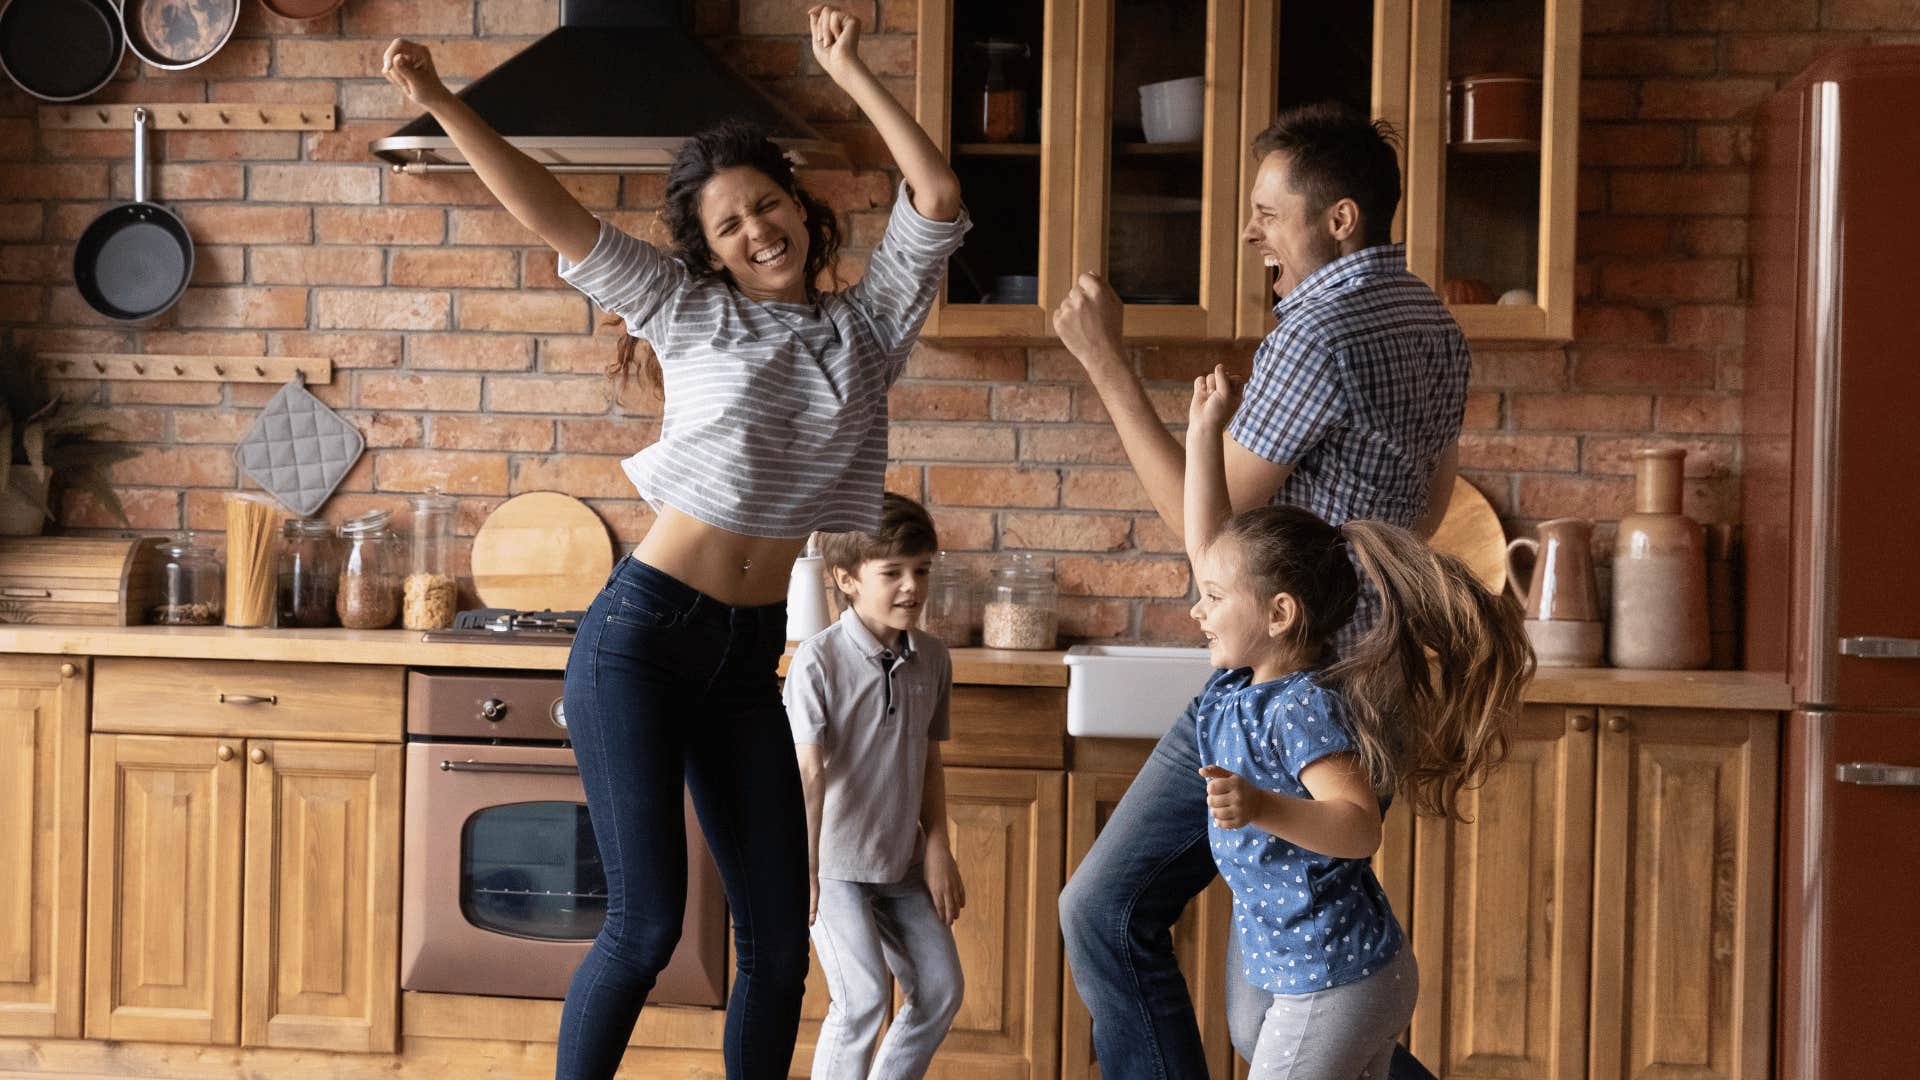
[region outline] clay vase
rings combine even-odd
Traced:
[[[1524,628],[1541,666],[1583,667],[1600,665],[1606,647],[1591,551],[1592,522],[1577,518],[1560,518],[1541,523],[1538,538],[1517,538],[1508,544],[1508,582],[1525,611]],[[1530,569],[1523,569],[1522,561],[1530,562]],[[1524,553],[1527,560],[1516,559]]]
[[[1610,657],[1617,667],[1650,669],[1693,669],[1705,666],[1710,658],[1710,628],[1707,607],[1705,529],[1681,512],[1684,449],[1644,449],[1635,452],[1636,483],[1634,512],[1620,521],[1614,556]]]

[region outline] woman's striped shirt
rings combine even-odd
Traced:
[[[560,257],[559,275],[654,346],[664,377],[665,410],[659,440],[621,464],[640,494],[654,506],[666,505],[724,530],[761,537],[799,538],[813,531],[877,531],[887,450],[887,391],[899,376],[943,280],[946,264],[972,223],[964,211],[952,222],[933,221],[916,212],[903,182],[886,228],[862,280],[848,289],[822,295],[818,304],[754,301],[720,278],[693,279],[679,261],[603,220],[595,248],[578,264]]]

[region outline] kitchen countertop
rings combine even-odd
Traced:
[[[569,650],[558,646],[422,642],[418,632],[283,629],[243,630],[220,627],[116,627],[0,625],[0,653],[373,664],[404,666],[562,670]],[[1542,668],[1525,694],[1528,702],[1647,707],[1744,709],[1782,711],[1792,707],[1788,686],[1779,673],[1735,671],[1650,671]],[[954,650],[955,682],[971,685],[1066,687],[1069,675],[1060,651],[1029,652],[980,649]]]

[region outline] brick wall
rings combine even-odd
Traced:
[[[613,398],[599,372],[615,341],[582,298],[555,280],[553,258],[466,177],[398,177],[370,159],[365,144],[413,114],[377,73],[379,52],[395,33],[431,40],[442,71],[454,81],[483,73],[557,22],[556,0],[358,0],[318,23],[283,23],[249,3],[233,41],[207,65],[169,76],[130,64],[99,101],[276,101],[336,104],[342,121],[332,133],[170,132],[156,136],[154,194],[185,216],[199,252],[193,289],[160,321],[130,330],[95,317],[71,287],[71,244],[94,214],[131,193],[128,134],[37,130],[34,99],[0,89],[0,321],[34,349],[310,355],[333,359],[336,379],[315,391],[365,431],[370,449],[324,512],[335,519],[433,487],[460,494],[463,536],[510,494],[552,488],[587,499],[626,546],[637,542],[651,519],[616,466],[657,431],[657,409],[636,395]],[[1464,468],[1516,530],[1561,514],[1616,519],[1628,503],[1627,451],[1655,443],[1689,448],[1688,510],[1706,521],[1738,520],[1737,434],[1750,108],[1822,49],[1847,43],[1920,40],[1920,3],[1904,0],[1587,0],[1582,106],[1577,341],[1566,349],[1479,352],[1463,450]],[[1174,539],[1152,516],[1076,363],[1058,348],[922,348],[895,393],[891,486],[929,501],[950,547],[979,552],[1022,547],[1056,552],[1070,635],[1185,639],[1189,576]],[[220,529],[220,494],[239,483],[228,451],[273,386],[67,383],[140,457],[115,468],[114,479],[135,525],[144,530]],[[807,182],[847,216],[852,269],[880,232],[893,188],[874,138],[806,53],[803,0],[701,3],[696,26],[733,62],[855,149],[855,171],[813,174]],[[912,0],[867,0],[852,5],[875,30],[865,52],[899,97],[910,98],[914,59]],[[1167,419],[1183,416],[1186,379],[1220,359],[1244,369],[1249,350],[1200,345],[1139,349],[1137,359]],[[652,226],[660,178],[588,176],[565,181],[589,207],[642,231]],[[63,528],[106,528],[100,508],[77,496],[62,507]]]

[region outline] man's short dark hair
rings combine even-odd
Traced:
[[[1390,243],[1392,221],[1401,196],[1400,172],[1395,150],[1398,135],[1385,120],[1374,121],[1343,103],[1326,102],[1296,107],[1281,113],[1252,141],[1255,160],[1263,160],[1274,151],[1288,154],[1292,189],[1306,198],[1309,214],[1319,214],[1342,198],[1351,198],[1360,209],[1364,245]]]
[[[937,531],[929,512],[917,501],[892,493],[883,495],[882,522],[875,533],[850,532],[820,533],[820,548],[828,572],[838,569],[857,576],[861,564],[871,560],[893,557],[912,557],[932,553],[938,549]]]

